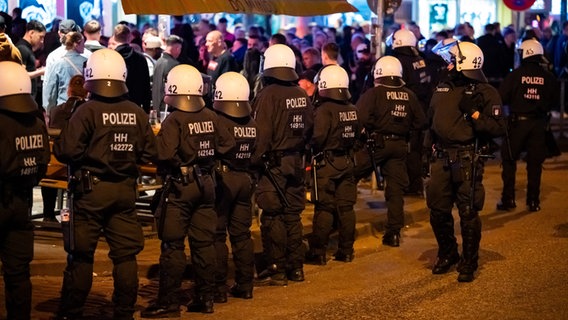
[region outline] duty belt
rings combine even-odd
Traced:
[[[512,114],[512,120],[515,121],[533,120],[540,119],[544,118],[544,116],[537,114]]]
[[[327,156],[338,156],[336,157],[342,156],[346,156],[351,154],[351,152],[346,150],[341,150],[337,149],[339,150],[326,150],[325,152]]]

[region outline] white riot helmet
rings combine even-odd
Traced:
[[[401,47],[409,46],[412,47],[416,47],[417,41],[416,36],[410,31],[406,29],[400,29],[393,33],[389,42],[392,42],[392,48],[395,49]]]
[[[214,99],[213,108],[218,111],[232,117],[240,118],[250,116],[251,108],[249,101],[250,88],[248,82],[244,76],[236,72],[225,72],[216,80]]]
[[[295,70],[296,62],[296,58],[294,53],[291,48],[286,45],[280,44],[275,44],[266,49],[264,56],[263,76],[275,78],[284,81],[295,81],[299,78]]]
[[[165,93],[164,102],[169,105],[183,111],[190,112],[195,112],[200,110],[206,105],[202,97],[203,93],[203,81],[201,73],[193,66],[185,64],[180,64],[171,69],[167,76],[167,79],[165,85]]]
[[[317,79],[318,94],[323,97],[341,101],[348,101],[351,97],[349,90],[349,77],[346,71],[338,65],[333,64],[323,67],[315,78]]]
[[[400,62],[396,57],[390,56],[383,56],[375,63],[374,72],[374,79],[376,80],[385,77],[395,77],[402,78],[403,72],[402,66]]]
[[[111,49],[103,48],[92,53],[88,59],[84,71],[85,83],[84,88],[89,91],[98,95],[111,98],[121,96],[129,92],[126,84],[127,68],[123,57],[117,52]]]
[[[528,58],[532,56],[543,55],[544,51],[542,46],[537,40],[533,39],[529,39],[522,42],[519,48],[519,51],[521,51],[521,58],[524,59]]]
[[[477,45],[471,42],[463,41],[458,42],[454,42],[449,51],[452,56],[455,60],[456,71],[461,72],[468,78],[483,82],[488,82],[482,70],[484,59],[483,53]]]
[[[31,96],[31,80],[25,68],[20,64],[9,61],[1,61],[0,66],[0,109],[20,113],[24,113],[33,112],[38,110],[37,104]]]

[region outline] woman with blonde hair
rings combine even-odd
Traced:
[[[45,74],[44,85],[43,89],[48,98],[48,102],[46,107],[49,114],[49,110],[57,105],[65,103],[68,98],[67,90],[71,78],[76,75],[83,75],[83,67],[87,59],[81,55],[84,50],[84,38],[80,32],[68,32],[63,38],[63,43],[66,49],[66,53],[60,60],[56,61],[48,74]]]

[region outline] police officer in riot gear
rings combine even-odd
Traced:
[[[85,87],[90,93],[90,100],[76,109],[54,144],[54,153],[59,161],[68,165],[74,178],[70,186],[74,198],[71,208],[74,224],[74,241],[67,243],[68,263],[65,269],[58,316],[63,319],[80,318],[92,284],[94,252],[102,229],[110,249],[109,255],[114,265],[113,273],[115,286],[113,295],[114,311],[113,319],[132,319],[137,298],[138,282],[136,255],[144,248],[143,232],[137,220],[135,205],[137,194],[138,163],[149,163],[156,155],[155,138],[144,110],[127,99],[125,95],[128,91],[125,84],[126,68],[123,58],[115,50],[101,49],[90,55],[84,71]]]
[[[314,131],[311,142],[313,156],[312,169],[315,173],[314,177],[317,188],[312,188],[312,196],[315,201],[315,213],[313,223],[313,231],[309,239],[309,251],[306,256],[306,263],[322,265],[326,264],[326,250],[330,234],[333,230],[334,220],[338,221],[339,235],[338,250],[335,255],[335,260],[349,262],[354,258],[353,246],[355,238],[355,214],[353,207],[357,198],[357,187],[353,172],[353,148],[360,133],[357,110],[349,101],[351,96],[349,92],[349,76],[343,68],[337,65],[328,65],[319,71],[318,82],[319,105],[314,114]]]
[[[268,267],[258,274],[257,285],[286,285],[288,280],[295,281],[304,281],[303,267],[304,255],[302,244],[302,225],[300,216],[305,207],[305,184],[304,152],[310,139],[313,122],[313,108],[306,92],[297,85],[298,76],[295,70],[296,60],[293,52],[287,45],[278,44],[268,47],[265,53],[264,68],[262,76],[265,86],[258,94],[252,104],[258,126],[257,147],[253,157],[253,162],[262,164],[266,169],[260,175],[256,195],[258,205],[263,211],[261,218],[261,233],[264,253]]]
[[[192,66],[183,64],[175,67],[169,72],[166,82],[164,103],[174,108],[162,123],[157,139],[158,155],[157,159],[158,173],[162,176],[165,183],[163,188],[160,215],[158,221],[159,237],[162,241],[160,260],[160,281],[157,301],[141,312],[143,318],[179,317],[179,291],[186,265],[185,238],[189,238],[192,265],[195,272],[195,296],[187,307],[189,312],[213,313],[216,257],[214,241],[217,218],[214,208],[215,200],[214,181],[212,175],[215,163],[215,158],[218,152],[222,154],[234,147],[233,137],[226,132],[220,129],[217,116],[214,111],[205,107],[202,75]]]
[[[388,42],[392,42],[392,55],[399,60],[403,68],[402,79],[406,84],[406,87],[415,93],[422,106],[424,112],[426,114],[431,96],[431,78],[429,74],[425,59],[419,53],[416,47],[417,40],[415,34],[406,29],[401,29],[396,31]],[[409,135],[409,152],[407,158],[407,171],[409,180],[409,184],[405,191],[408,194],[423,194],[422,173],[420,168],[422,150],[424,137],[422,132],[413,130]]]
[[[0,145],[3,155],[0,159],[0,260],[2,268],[7,319],[30,319],[32,298],[32,288],[29,265],[33,258],[34,234],[30,215],[32,200],[32,190],[46,173],[48,163],[50,159],[49,140],[45,124],[36,104],[31,95],[31,81],[24,67],[14,62],[2,61],[0,65],[0,131]]]
[[[489,85],[481,69],[484,57],[482,51],[472,42],[455,42],[441,48],[437,51],[449,64],[450,71],[447,79],[439,84],[434,92],[430,106],[431,126],[431,134],[433,138],[435,159],[431,164],[431,179],[427,189],[427,204],[430,209],[430,222],[439,247],[437,258],[432,270],[433,275],[447,273],[453,265],[459,262],[458,269],[459,273],[458,282],[472,282],[478,265],[478,254],[481,235],[481,221],[478,214],[484,203],[484,191],[482,183],[483,165],[483,147],[487,140],[505,134],[505,125],[501,113],[501,100],[495,88]],[[451,211],[455,202],[458,209],[463,243],[461,260],[454,231],[454,220]]]
[[[542,45],[533,38],[522,42],[520,46],[520,53],[522,60],[520,66],[506,77],[499,88],[499,92],[505,105],[509,105],[509,139],[504,141],[501,152],[502,164],[503,169],[502,173],[503,187],[501,202],[497,206],[498,210],[510,210],[516,207],[515,198],[515,188],[516,164],[521,152],[526,151],[527,173],[527,188],[526,203],[528,210],[532,212],[540,210],[540,188],[542,165],[545,159],[545,132],[547,124],[547,115],[553,106],[559,105],[559,85],[555,76],[544,68],[542,64],[546,65]]]
[[[370,89],[363,94],[356,105],[359,112],[359,120],[372,143],[371,150],[363,149],[357,154],[356,178],[360,179],[369,175],[373,171],[370,151],[374,156],[376,165],[380,166],[386,182],[385,193],[385,198],[387,206],[387,221],[382,243],[389,246],[396,247],[400,246],[400,231],[404,225],[403,197],[404,189],[409,184],[406,165],[408,146],[408,136],[412,130],[423,130],[426,126],[426,118],[419,101],[413,91],[406,87],[402,79],[403,69],[398,59],[391,56],[384,56],[376,62],[374,71],[375,87]]]
[[[252,299],[254,271],[254,246],[251,236],[250,228],[252,224],[251,199],[255,181],[251,167],[251,157],[254,151],[257,135],[257,126],[255,120],[250,116],[251,108],[248,100],[250,92],[248,81],[241,74],[234,72],[228,72],[221,75],[216,82],[213,107],[219,114],[220,130],[224,130],[235,139],[235,147],[221,157],[217,175],[218,179],[216,208],[218,220],[215,242],[215,246],[217,253],[217,263],[216,276],[217,290],[215,296],[215,302],[227,302],[226,286],[228,273],[228,249],[226,243],[227,231],[231,243],[233,260],[235,267],[235,285],[231,287],[230,292],[232,296],[245,299]]]

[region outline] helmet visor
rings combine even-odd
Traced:
[[[432,52],[437,55],[441,57],[447,64],[451,64],[456,62],[455,61],[453,54],[451,53],[451,49],[459,43],[456,41],[444,45],[443,41],[441,41],[432,48]],[[458,49],[459,51],[459,47],[458,45]]]

